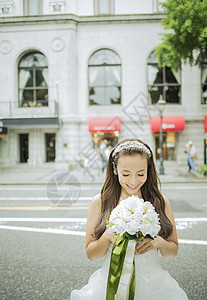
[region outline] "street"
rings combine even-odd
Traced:
[[[92,197],[100,192],[101,185],[87,184],[77,187],[70,187],[62,185],[57,191],[50,189],[44,185],[0,185],[0,235],[1,249],[0,262],[1,266],[0,273],[0,300],[21,299],[29,300],[38,299],[70,299],[71,290],[80,288],[87,283],[89,277],[95,270],[101,266],[101,260],[92,262],[87,259],[84,248],[87,213]],[[189,184],[163,184],[162,191],[169,199],[173,210],[180,242],[178,256],[173,260],[161,258],[163,268],[169,271],[172,276],[186,292],[190,300],[202,300],[207,299],[207,274],[206,270],[207,254],[207,207],[206,198],[207,186],[203,183]]]

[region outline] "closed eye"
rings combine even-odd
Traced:
[[[145,175],[143,174],[138,174],[138,176],[142,177],[143,176]]]
[[[126,175],[127,174],[123,174],[121,175],[125,177],[130,176],[128,174]]]

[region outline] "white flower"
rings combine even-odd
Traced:
[[[126,231],[131,235],[135,235],[137,231],[138,233],[139,229],[139,223],[134,220],[131,220],[133,221],[127,223],[127,227]]]
[[[118,234],[122,235],[127,232],[131,235],[135,235],[137,232],[141,232],[142,235],[145,236],[148,234],[153,237],[159,232],[160,228],[158,215],[155,210],[153,206],[149,201],[145,201],[134,195],[124,200],[122,200],[118,206],[112,210],[107,227],[109,227]]]

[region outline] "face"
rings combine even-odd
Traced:
[[[145,156],[138,154],[134,154],[136,155],[126,156],[120,156],[117,163],[117,170],[119,182],[122,188],[121,193],[121,197],[124,198],[134,195],[136,195],[140,197],[142,197],[140,188],[141,188],[146,181],[147,179],[147,159]]]

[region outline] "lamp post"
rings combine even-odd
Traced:
[[[160,95],[158,102],[157,102],[159,107],[160,117],[160,166],[159,171],[160,175],[164,175],[165,174],[164,170],[163,157],[163,129],[162,125],[163,113],[166,103],[165,99],[163,99],[163,95]]]

